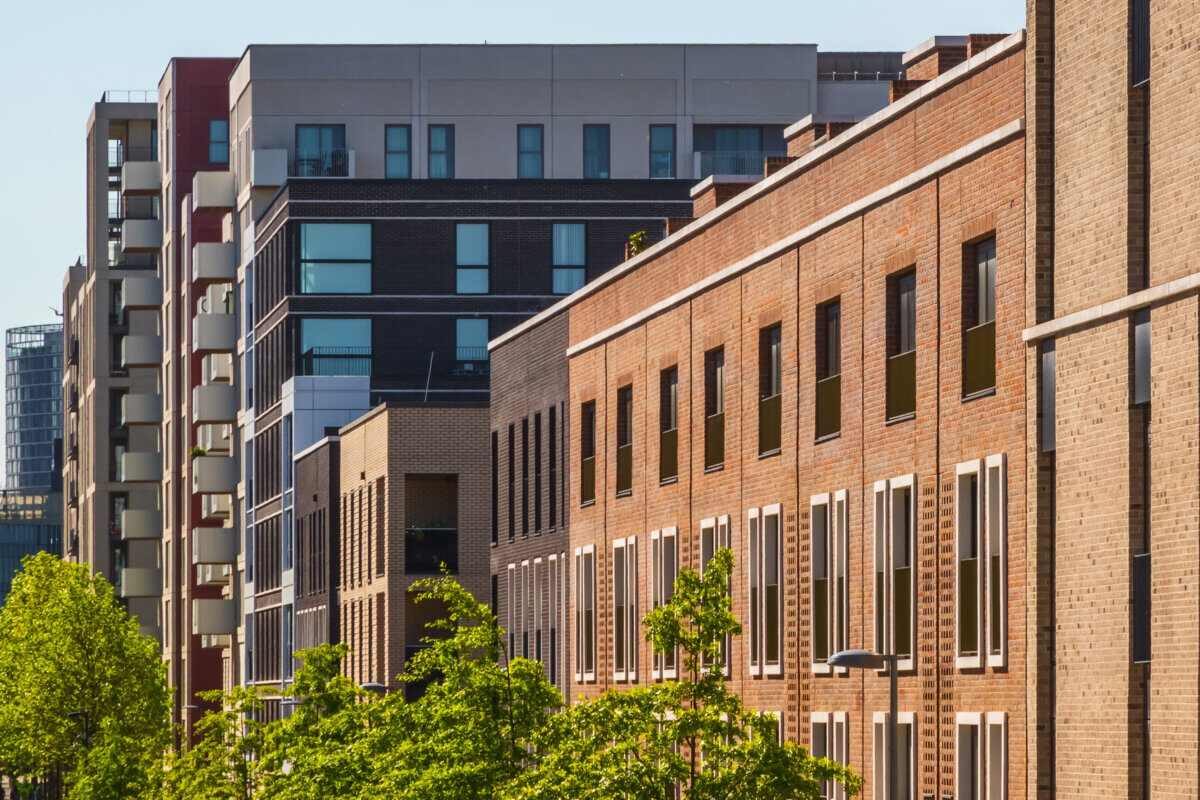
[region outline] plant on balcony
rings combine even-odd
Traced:
[[[205,448],[198,446],[194,446],[189,450],[189,455],[190,459],[194,459],[200,457],[205,456],[209,453]]]
[[[648,248],[646,231],[642,230],[634,233],[629,236],[627,251],[627,257],[631,257],[640,253]]]

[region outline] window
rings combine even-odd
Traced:
[[[812,661],[814,673],[827,674],[834,670],[826,663],[831,654],[848,649],[849,629],[848,543],[848,491],[842,490],[834,493],[812,496],[810,503],[811,537],[813,645]]]
[[[391,179],[407,179],[411,177],[411,127],[407,125],[385,125],[385,177]]]
[[[632,385],[618,389],[616,401],[617,427],[616,431],[617,453],[616,492],[618,497],[629,495],[632,490],[632,473],[633,451],[632,437],[633,429],[633,398]]]
[[[372,227],[370,223],[301,223],[300,230],[299,292],[303,294],[351,294],[370,293],[372,280]]]
[[[1129,43],[1130,82],[1135,86],[1148,82],[1150,78],[1151,31],[1150,16],[1150,0],[1133,0],[1130,4]]]
[[[988,666],[1005,666],[1007,653],[1007,565],[1006,462],[1003,453],[958,465],[956,502],[957,662],[958,668],[976,668],[983,665],[982,655],[986,650]]]
[[[499,490],[498,485],[498,470],[499,466],[498,449],[498,431],[492,430],[491,435],[491,540],[494,547],[498,542],[498,530],[499,526],[498,509]],[[497,608],[493,602],[493,612]]]
[[[1039,443],[1042,452],[1053,452],[1056,448],[1056,345],[1053,339],[1041,344],[1039,353],[1041,366],[1039,392]]]
[[[554,294],[568,294],[577,290],[583,286],[585,281],[586,247],[586,226],[582,223],[554,223],[552,231],[552,261],[553,265],[552,290]]]
[[[678,473],[678,367],[672,367],[660,372],[660,484],[677,479]]]
[[[899,669],[912,669],[915,661],[913,642],[916,614],[916,583],[913,564],[915,557],[915,476],[909,475],[875,483],[874,491],[874,613],[874,648],[876,652],[897,654]]]
[[[522,475],[522,537],[527,539],[529,532],[529,443],[529,421],[527,417],[522,420],[521,427],[522,449],[521,463]]]
[[[580,483],[580,502],[583,506],[595,501],[595,416],[596,412],[595,401],[588,401],[581,406],[580,424],[581,428],[580,454],[581,458]]]
[[[916,406],[915,337],[916,333],[915,306],[916,274],[911,270],[888,279],[888,303],[886,411],[888,420],[903,418],[915,414]]]
[[[991,237],[966,247],[968,255],[964,278],[963,394],[967,397],[995,390],[995,298],[997,261],[995,237]]]
[[[873,747],[874,765],[873,800],[891,800],[886,796],[891,769],[898,769],[896,782],[898,793],[897,800],[916,800],[916,734],[915,715],[910,712],[900,712],[897,717],[897,764],[890,763],[888,742],[889,714],[885,712],[875,712],[873,720]],[[961,795],[955,795],[955,800],[961,800]]]
[[[552,404],[548,410],[548,432],[549,450],[548,454],[549,506],[549,528],[552,532],[556,528],[557,516],[557,428],[556,407]]]
[[[584,143],[584,159],[583,178],[588,179],[606,179],[610,177],[610,157],[609,138],[610,130],[608,125],[583,125]]]
[[[229,160],[229,123],[227,119],[211,120],[209,124],[209,150],[208,159],[211,164],[227,164]]]
[[[748,513],[749,564],[749,605],[750,631],[749,648],[750,670],[752,675],[781,673],[781,640],[782,636],[781,591],[781,543],[780,524],[781,506],[774,505],[759,509],[751,509]]]
[[[515,482],[515,454],[516,450],[515,439],[515,423],[510,423],[508,427],[508,457],[507,461],[508,471],[508,538],[510,542],[515,541],[515,513],[516,505]]]
[[[595,600],[595,550],[593,545],[574,549],[575,563],[576,612],[575,629],[576,633],[575,648],[575,681],[580,682],[591,682],[595,680],[596,637]]]
[[[534,558],[533,567],[533,580],[531,610],[533,620],[534,636],[534,645],[533,656],[536,661],[542,662],[542,622],[543,588],[545,584],[545,571],[542,558]]]
[[[539,179],[543,177],[543,125],[517,125],[518,151],[518,162],[517,177],[524,179]]]
[[[559,573],[559,562],[555,554],[550,554],[548,559],[549,563],[548,607],[549,615],[549,660],[548,664],[549,682],[553,685],[558,685],[557,658],[557,630],[559,599],[558,595]]]
[[[974,713],[958,712],[956,716],[955,757],[955,800],[1004,800],[1007,796],[1007,716],[1005,712]]]
[[[453,125],[430,125],[428,129],[429,139],[428,166],[429,177],[435,179],[451,179],[455,177],[454,157],[455,139]]]
[[[530,656],[530,637],[533,587],[531,582],[530,569],[530,564],[528,560],[524,560],[521,564],[522,607],[521,614],[522,648],[521,656],[527,660]]]
[[[485,223],[463,223],[456,225],[456,240],[457,292],[461,294],[476,293],[487,293],[489,284],[488,272],[489,256],[489,225]]]
[[[724,390],[724,348],[718,348],[705,353],[705,456],[704,465],[706,470],[722,469],[724,461],[724,436],[725,432],[724,407],[725,403]]]
[[[678,574],[678,557],[676,528],[672,527],[651,532],[652,562],[652,608],[657,608],[670,602],[673,596],[676,578]],[[652,678],[657,679],[673,679],[677,677],[677,651],[673,650],[667,653],[654,653],[652,664]]]
[[[300,323],[300,368],[298,372],[302,375],[370,375],[372,348],[371,319],[323,318],[301,318]]]
[[[650,178],[674,178],[676,173],[675,160],[675,126],[668,124],[650,126],[650,139],[649,172]]]
[[[701,531],[700,544],[700,574],[702,578],[709,562],[715,554],[717,550],[730,548],[730,518],[727,514],[717,518],[702,520],[700,524]],[[731,644],[731,636],[727,635],[722,645],[719,658],[723,674],[728,675],[729,671]],[[705,667],[705,660],[702,654],[701,659],[701,665]]]
[[[345,143],[345,126],[340,124],[324,125],[302,124],[295,127],[295,156],[292,173],[298,177],[349,177],[349,159]]]
[[[841,366],[840,331],[840,298],[818,307],[817,345],[816,424],[816,436],[818,440],[840,433],[840,398],[841,394],[840,377]]]
[[[489,326],[487,318],[481,319],[456,319],[456,360],[461,361],[488,361],[487,345],[489,333]]]
[[[736,126],[717,126],[714,131],[714,139],[715,149],[719,152],[737,152],[756,153],[762,150],[762,130],[758,127]]]
[[[613,546],[613,623],[614,681],[635,681],[637,676],[637,650],[639,638],[639,619],[637,605],[637,557],[636,536],[615,540]]]
[[[761,456],[779,452],[781,448],[782,397],[781,327],[777,324],[761,330],[759,337],[759,414],[758,451]]]
[[[542,531],[542,416],[539,412],[534,414],[534,451],[533,455],[534,471],[534,487],[533,491],[534,503],[534,529],[539,535]]]
[[[508,587],[508,655],[509,659],[516,657],[515,642],[517,621],[516,600],[517,596],[516,577],[516,565],[511,563],[507,565]]]
[[[810,754],[815,758],[827,758],[845,767],[849,762],[849,743],[848,714],[844,712],[812,712],[810,716]],[[820,786],[820,797],[824,800],[846,800],[846,793],[843,785],[828,780]]]

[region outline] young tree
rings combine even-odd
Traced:
[[[157,643],[140,635],[137,621],[129,617],[103,578],[91,575],[86,566],[69,564],[46,552],[26,558],[0,614],[0,772],[40,782],[62,773],[72,798],[120,798],[140,795],[154,778],[154,766],[167,743],[169,690]]]
[[[229,694],[218,691],[200,693],[200,699],[219,704],[218,708],[209,710],[196,724],[196,742],[192,746],[185,742],[179,750],[168,753],[157,796],[158,800],[249,800],[260,797],[263,770],[259,760],[263,750],[265,724],[256,719],[263,703],[254,688],[235,687]]]
[[[733,561],[729,550],[719,550],[706,566],[703,577],[694,571],[683,571],[678,577],[671,601],[646,615],[647,638],[657,654],[680,650],[684,679],[625,690],[612,690],[593,700],[580,702],[553,720],[537,743],[543,754],[531,770],[517,776],[506,795],[513,800],[669,800],[677,796],[687,800],[783,800],[820,798],[823,782],[839,781],[853,797],[861,788],[861,780],[845,768],[826,759],[814,759],[798,744],[778,740],[778,720],[748,709],[728,687],[722,673],[721,652],[725,636],[740,634],[727,589]]]

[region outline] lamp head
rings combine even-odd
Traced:
[[[887,662],[887,657],[868,650],[855,649],[837,652],[828,658],[826,663],[831,666],[839,666],[860,669],[871,669],[876,670],[883,669]]]

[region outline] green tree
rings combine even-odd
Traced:
[[[691,570],[680,573],[671,600],[646,615],[647,638],[657,654],[680,650],[683,679],[626,690],[612,690],[595,699],[579,702],[552,720],[537,743],[542,755],[532,769],[517,776],[506,795],[514,800],[668,800],[677,794],[685,800],[783,800],[819,798],[823,781],[841,781],[852,797],[862,788],[859,777],[827,759],[812,758],[804,747],[777,739],[777,719],[746,708],[722,676],[721,647],[726,637],[742,632],[733,614],[727,588],[733,560],[729,550],[720,550],[707,565],[703,577]]]
[[[137,621],[129,617],[104,578],[92,576],[86,566],[70,564],[43,552],[25,559],[0,614],[0,771],[29,780],[44,781],[61,770],[72,798],[122,798],[142,795],[153,782],[162,751],[168,742],[169,689],[156,641],[140,635]]]
[[[263,704],[255,688],[236,687],[229,693],[217,691],[200,693],[199,697],[207,702],[218,703],[219,707],[208,711],[195,725],[196,739],[194,745],[184,742],[179,750],[168,753],[157,796],[161,800],[248,800],[259,797],[264,771],[260,762],[267,725],[257,719]]]

